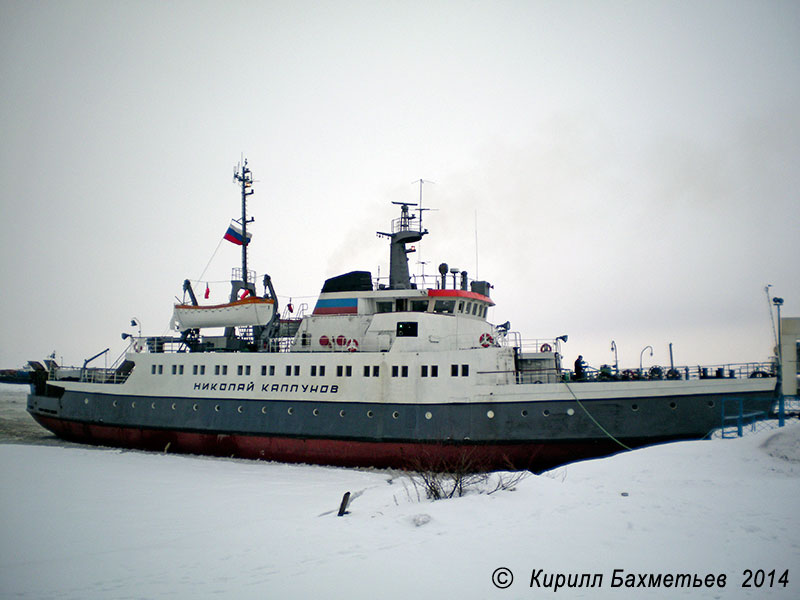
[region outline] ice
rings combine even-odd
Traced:
[[[800,532],[795,521],[800,503],[800,424],[793,422],[784,428],[735,439],[672,443],[565,466],[515,483],[512,490],[491,491],[501,473],[459,498],[431,502],[404,473],[170,455],[108,449],[0,444],[0,598],[385,598],[521,598],[552,597],[619,598],[796,598],[800,589]],[[610,588],[614,568],[629,573],[670,573],[727,574],[726,588],[644,589]],[[602,587],[553,589],[529,588],[533,570],[549,573],[602,573]],[[744,569],[789,570],[789,585],[742,589]],[[492,573],[501,566],[510,569],[516,579],[508,590],[492,585]],[[344,492],[353,494],[346,516],[335,516]]]

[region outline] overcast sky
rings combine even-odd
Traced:
[[[441,1],[365,2],[29,2],[1,0],[0,5],[0,188],[2,239],[0,319],[0,367],[15,367],[53,352],[74,364],[110,346],[111,361],[126,347],[120,336],[137,316],[146,334],[164,334],[184,278],[198,279],[240,204],[231,170],[244,154],[257,182],[248,207],[255,218],[250,268],[271,275],[281,300],[312,304],[325,278],[358,268],[388,275],[388,243],[375,237],[397,214],[390,201],[416,201],[418,178],[432,181],[424,190],[429,232],[410,264],[425,260],[428,274],[444,261],[494,284],[491,318],[535,339],[569,334],[563,353],[570,363],[580,352],[592,366],[613,362],[612,339],[623,365],[636,366],[645,347],[644,364],[669,364],[668,344],[672,341],[677,365],[767,360],[774,345],[765,286],[785,300],[783,316],[800,316],[800,2]],[[217,300],[227,295],[230,268],[239,265],[238,248],[225,242],[204,276]]]

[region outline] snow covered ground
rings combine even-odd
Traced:
[[[193,598],[372,598],[391,599],[426,598],[800,598],[800,530],[796,522],[800,505],[800,424],[794,422],[782,428],[739,439],[674,443],[570,465],[520,481],[514,489],[486,494],[492,483],[463,497],[435,502],[420,498],[409,478],[401,473],[168,455],[73,446],[0,444],[0,598],[61,599]],[[615,569],[623,569],[620,581],[676,574],[726,575],[726,587],[613,587]],[[746,570],[763,570],[761,587],[742,588]],[[560,573],[571,583],[595,581],[596,587],[552,587]],[[335,515],[345,491],[354,495],[347,516]],[[777,582],[788,568],[788,585]]]

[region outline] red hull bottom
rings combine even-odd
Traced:
[[[67,441],[156,451],[338,466],[387,468],[449,470],[459,469],[476,471],[528,469],[538,471],[578,460],[609,455],[622,449],[611,440],[596,440],[507,444],[487,444],[400,442],[377,442],[329,439],[310,439],[268,436],[212,434],[182,431],[108,426],[57,419],[37,414],[33,416],[41,425]]]

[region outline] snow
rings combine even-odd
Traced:
[[[800,533],[795,522],[800,494],[800,424],[795,423],[740,439],[672,443],[570,465],[521,480],[512,489],[489,492],[502,474],[462,497],[430,502],[404,473],[170,455],[108,449],[12,444],[0,444],[0,598],[383,598],[673,598],[796,598],[800,589]],[[624,574],[710,573],[726,575],[726,587],[676,589],[611,587],[614,569],[624,569]],[[548,574],[603,574],[602,585],[592,588],[530,588],[532,571]],[[772,588],[742,589],[744,569],[776,569],[776,584]],[[509,589],[494,588],[490,577],[499,566],[512,570],[515,580]],[[348,514],[337,517],[338,506],[345,491],[353,492]],[[788,568],[788,586],[777,584],[777,578]]]

